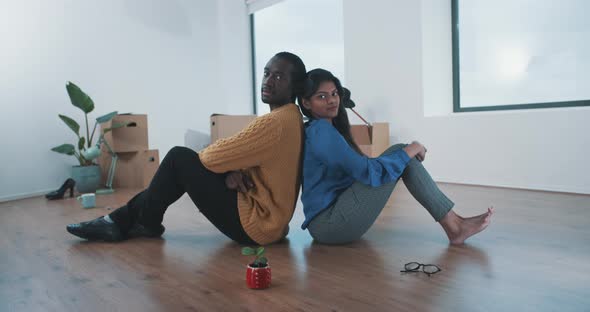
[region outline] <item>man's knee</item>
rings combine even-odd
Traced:
[[[170,154],[185,153],[188,151],[192,151],[192,150],[186,147],[182,146],[174,146],[169,152]],[[194,151],[193,152],[194,154]]]
[[[182,146],[175,146],[168,152],[165,158],[165,159],[176,160],[183,159],[192,158],[196,155],[198,155],[196,152],[189,148]]]

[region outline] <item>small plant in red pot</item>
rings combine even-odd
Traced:
[[[250,247],[244,247],[242,250],[242,254],[245,255],[255,256],[255,260],[248,265],[246,275],[246,282],[248,287],[252,289],[264,289],[269,287],[271,282],[271,269],[267,259],[264,255],[264,247],[259,247],[255,249]]]

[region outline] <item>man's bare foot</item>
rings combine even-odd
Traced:
[[[464,218],[458,215],[452,210],[439,222],[445,231],[452,245],[456,245],[463,244],[466,239],[484,230],[489,224],[491,220],[491,217],[494,211],[493,207],[490,207],[486,213],[468,218]]]

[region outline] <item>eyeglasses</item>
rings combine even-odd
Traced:
[[[433,264],[423,264],[416,262],[411,262],[404,265],[405,270],[401,270],[400,272],[405,272],[403,273],[412,272],[419,272],[421,267],[423,272],[429,276],[433,274],[435,274],[441,271],[441,269],[437,266]]]

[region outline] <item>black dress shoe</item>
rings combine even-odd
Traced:
[[[90,221],[73,224],[69,224],[66,228],[68,232],[76,236],[89,240],[99,240],[112,242],[121,241],[125,239],[125,237],[119,228],[115,223],[108,222],[102,217],[98,218]]]
[[[73,192],[75,184],[75,180],[68,178],[62,185],[60,188],[45,195],[46,198],[52,200],[58,199],[62,199],[63,198],[66,191],[69,190],[70,197],[73,197]]]
[[[142,225],[138,223],[135,223],[128,232],[127,235],[128,238],[142,237],[146,237],[155,238],[159,237],[164,233],[165,229],[165,228],[161,223],[158,227],[154,228],[149,228]]]

